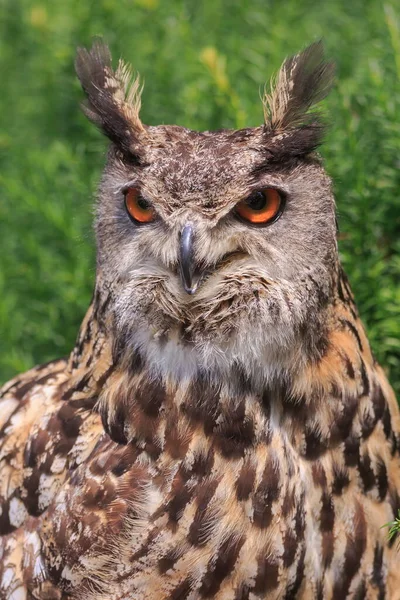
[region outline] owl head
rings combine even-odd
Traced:
[[[113,71],[109,49],[97,40],[90,51],[79,48],[75,66],[87,98],[84,113],[112,140],[97,199],[96,227],[97,247],[97,299],[117,352],[129,360],[138,353],[154,370],[189,378],[195,372],[240,372],[248,379],[256,376],[265,379],[303,361],[317,359],[324,351],[326,324],[335,293],[338,265],[334,200],[329,179],[315,151],[322,139],[323,123],[313,106],[327,95],[333,81],[333,65],[324,61],[321,42],[286,60],[264,101],[264,123],[254,128],[198,132],[177,126],[146,126],[139,120],[141,88],[138,79],[132,78],[130,68],[121,61]]]

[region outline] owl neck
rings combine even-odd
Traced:
[[[134,443],[155,460],[163,450],[177,458],[185,453],[194,435],[202,435],[224,455],[238,458],[244,454],[248,447],[267,442],[275,428],[285,429],[292,444],[308,455],[341,441],[347,435],[358,412],[360,398],[375,394],[375,366],[363,328],[358,317],[347,281],[344,277],[339,282],[338,293],[329,316],[323,353],[300,364],[292,371],[285,369],[267,382],[253,381],[239,368],[228,376],[218,377],[202,370],[190,377],[177,379],[171,375],[158,373],[139,352],[130,355],[111,337],[112,324],[108,319],[104,301],[95,296],[82,325],[78,339],[70,358],[71,384],[64,394],[65,399],[89,409],[99,411],[105,429],[112,439],[121,444]]]

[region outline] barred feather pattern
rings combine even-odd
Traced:
[[[255,391],[245,381],[233,392],[228,382],[215,382],[202,378],[187,382],[152,378],[140,356],[129,357],[129,369],[123,359],[113,356],[103,327],[98,324],[98,307],[91,307],[69,362],[59,361],[37,368],[12,382],[2,391],[1,494],[1,529],[0,598],[45,598],[115,600],[199,598],[333,598],[400,598],[400,554],[381,526],[392,519],[400,507],[399,410],[385,376],[371,354],[365,334],[355,312],[347,281],[341,278],[337,286],[345,302],[337,302],[329,336],[329,350],[320,362],[309,364],[284,386]]]

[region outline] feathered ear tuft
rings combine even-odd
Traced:
[[[324,61],[323,43],[319,41],[311,45],[302,52],[286,60],[283,64],[275,80],[271,85],[271,90],[270,94],[265,93],[263,99],[266,132],[280,138],[283,148],[283,139],[287,137],[287,149],[295,151],[299,154],[309,152],[317,147],[321,141],[324,127],[320,114],[316,111],[310,110],[316,104],[326,97],[333,85],[335,69],[334,63]]]
[[[111,55],[109,49],[100,39],[96,39],[89,52],[86,48],[78,48],[75,63],[76,72],[88,99],[87,104],[83,106],[83,111],[89,119],[102,129],[105,134],[125,151],[134,152],[138,142],[138,138],[145,133],[145,129],[139,118],[142,88],[138,77],[132,77],[132,72],[130,67],[120,60],[115,73],[112,68]]]

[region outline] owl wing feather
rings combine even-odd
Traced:
[[[42,548],[42,539],[39,534],[46,512],[65,482],[90,453],[102,430],[99,416],[84,408],[64,399],[71,376],[67,360],[61,359],[34,368],[4,385],[0,394],[0,597],[12,598],[11,593],[25,588],[34,589],[36,581],[41,583],[40,591],[42,599],[46,587]]]

